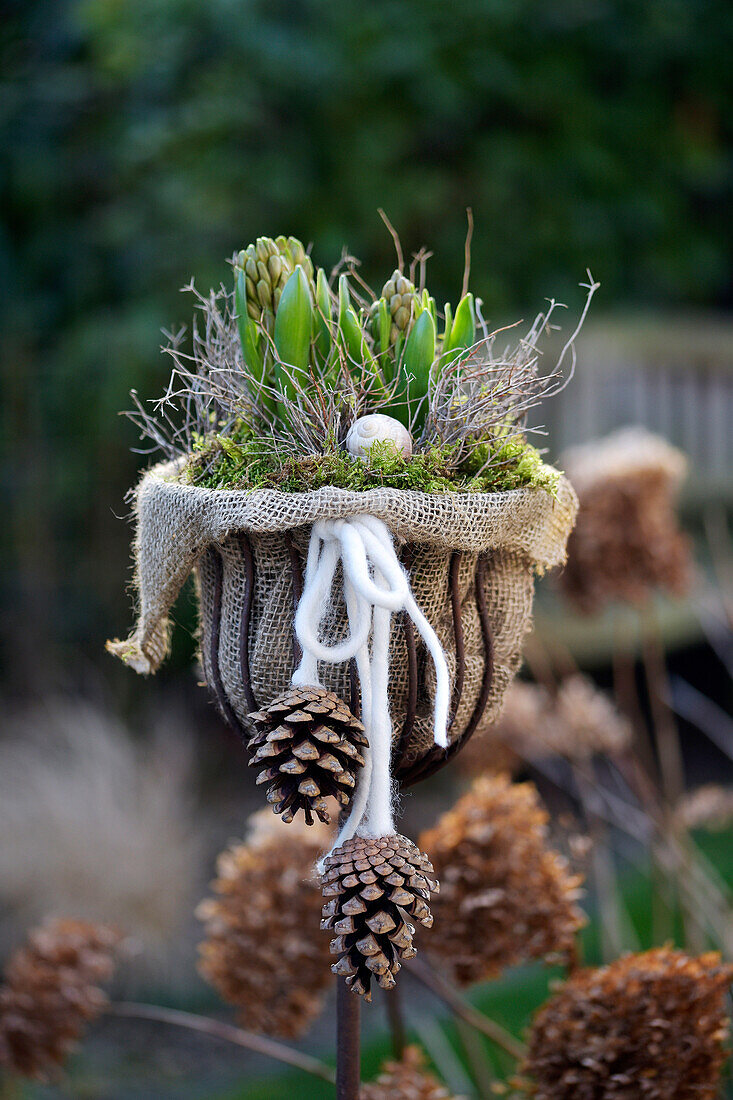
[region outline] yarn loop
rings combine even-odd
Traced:
[[[319,685],[318,661],[334,663],[355,659],[360,682],[362,718],[369,740],[360,782],[352,800],[351,812],[333,847],[356,835],[379,837],[394,833],[390,763],[392,728],[388,697],[390,621],[392,613],[403,609],[410,616],[432,657],[435,667],[434,738],[436,745],[446,748],[450,689],[448,666],[438,637],[414,599],[406,573],[397,556],[389,529],[381,520],[366,513],[347,518],[322,520],[313,524],[308,551],[304,586],[295,617],[295,632],[302,650],[302,659],[291,680],[295,686]],[[349,626],[348,637],[330,646],[320,640],[319,627],[339,562],[342,566],[344,594]]]

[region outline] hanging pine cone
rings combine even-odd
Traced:
[[[333,973],[344,977],[351,990],[371,1001],[370,986],[372,973],[383,990],[393,988],[402,960],[408,960],[416,954],[412,941],[415,928],[408,916],[428,928],[432,925],[432,917],[427,901],[439,888],[432,865],[426,856],[406,837],[395,834],[378,838],[353,837],[345,842],[326,858],[322,892],[327,900],[323,908],[322,928],[334,930],[338,935],[331,943],[331,952],[340,956],[332,966]]]
[[[267,799],[285,822],[291,822],[298,811],[302,810],[307,823],[312,825],[314,812],[325,825],[331,822],[325,799],[331,795],[343,806],[348,805],[356,780],[356,771],[365,764],[359,748],[368,744],[363,725],[336,694],[321,687],[308,686],[291,688],[262,711],[254,712],[249,717],[257,729],[248,746],[252,756],[250,766],[265,766],[256,779],[258,784],[267,784]]]

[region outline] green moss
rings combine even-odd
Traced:
[[[290,493],[314,490],[329,485],[353,491],[363,491],[384,486],[430,493],[461,492],[495,492],[531,487],[556,494],[559,472],[544,464],[537,449],[520,439],[505,443],[495,455],[491,466],[482,469],[490,456],[486,444],[479,446],[461,469],[455,467],[455,448],[436,446],[405,459],[390,443],[375,443],[366,460],[354,457],[344,450],[335,447],[322,454],[280,456],[274,452],[270,441],[248,437],[243,432],[232,436],[213,436],[201,441],[189,459],[181,477],[190,484],[215,489],[239,489],[245,491],[268,488]]]

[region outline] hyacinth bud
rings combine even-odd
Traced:
[[[284,251],[289,255],[291,265],[293,269],[297,266],[302,267],[308,279],[309,283],[312,283],[314,278],[314,271],[312,262],[310,258],[307,254],[303,245],[299,240],[293,237],[288,237]]]
[[[261,279],[256,286],[256,294],[259,302],[263,309],[267,309],[272,307],[272,295],[270,286],[268,281]]]
[[[414,314],[414,309],[416,302],[416,290],[413,284],[399,272],[395,271],[388,285],[395,288],[389,299],[392,324],[390,335],[392,344],[396,344],[401,334],[406,334]],[[385,286],[384,296],[387,296]]]
[[[398,330],[404,331],[407,327],[410,317],[410,312],[408,308],[404,306],[400,306],[393,313],[394,324]]]
[[[260,237],[237,254],[234,264],[236,270],[243,270],[246,277],[246,312],[254,320],[263,322],[268,331],[272,331],[276,313],[284,287],[297,266],[301,266],[313,293],[313,265],[301,242],[293,237],[279,236],[276,240],[266,237]]]
[[[390,278],[383,286],[381,297],[371,305],[370,315],[374,322],[379,315],[382,302],[387,303],[390,319],[390,327],[389,340],[391,346],[396,348],[399,355],[400,337],[404,338],[416,313],[417,295],[415,286],[396,269]]]

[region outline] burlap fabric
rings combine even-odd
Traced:
[[[534,574],[564,562],[566,544],[578,504],[570,482],[561,477],[557,496],[530,489],[491,494],[429,494],[385,488],[356,493],[332,487],[291,495],[274,491],[209,490],[179,483],[175,463],[154,466],[143,478],[136,492],[135,582],[138,595],[138,625],[129,640],[108,643],[109,649],[140,673],[156,672],[169,648],[169,612],[185,579],[196,568],[201,606],[201,658],[208,684],[218,674],[230,705],[242,725],[247,727],[247,707],[241,672],[240,627],[248,574],[240,536],[245,532],[254,564],[248,645],[251,686],[258,705],[266,705],[288,686],[293,670],[293,548],[304,565],[312,522],[366,512],[385,521],[408,560],[412,593],[441,640],[455,688],[456,655],[453,611],[448,582],[451,558],[457,571],[465,652],[462,689],[449,733],[452,742],[459,738],[475,711],[484,674],[485,652],[475,593],[477,559],[485,554],[484,589],[492,633],[494,673],[481,725],[491,724],[499,715],[505,691],[518,668],[523,640],[531,622]],[[432,743],[433,667],[418,638],[418,706],[406,759],[417,760]],[[402,614],[393,617],[390,651],[390,704],[396,737],[401,729],[407,705],[408,658]],[[344,636],[348,626],[337,577],[324,618],[323,639],[330,643]],[[219,644],[212,654],[215,584],[210,546],[221,555],[222,572]],[[322,684],[348,699],[348,667],[322,666]]]

